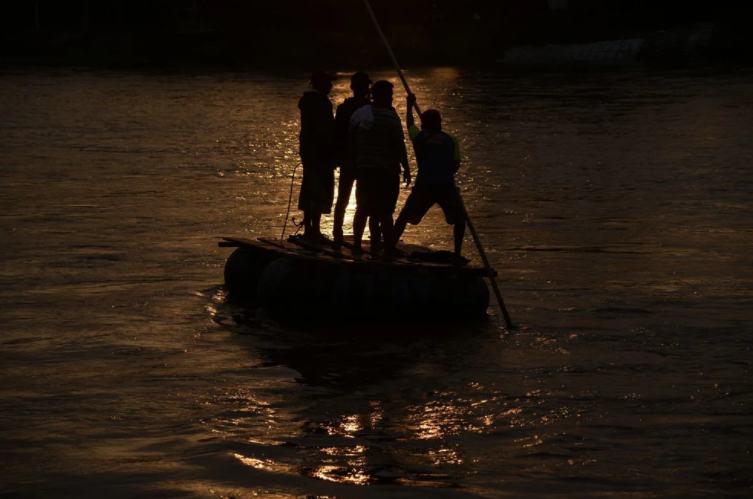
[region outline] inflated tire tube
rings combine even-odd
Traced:
[[[275,260],[280,257],[273,252],[261,252],[242,247],[238,247],[229,257],[224,268],[224,274],[225,286],[232,298],[241,300],[247,302],[254,302],[258,300],[257,290],[259,280],[265,268]]]
[[[413,272],[367,271],[354,272],[345,265],[305,262],[281,257],[269,264],[261,274],[257,292],[260,304],[271,318],[283,324],[318,323],[328,324],[433,321],[485,318],[490,298],[488,287],[482,278],[446,272],[434,272],[423,270]]]

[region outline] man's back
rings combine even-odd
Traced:
[[[305,92],[299,102],[298,106],[301,111],[300,154],[303,160],[326,161],[331,161],[334,150],[334,120],[331,101],[325,94],[312,89]]]
[[[369,129],[358,127],[356,131],[357,145],[357,168],[384,168],[399,173],[400,169],[400,159],[405,153],[404,135],[401,122],[394,108],[372,106],[373,123]]]
[[[421,131],[413,125],[409,130],[409,134],[414,146],[418,168],[416,184],[433,183],[453,183],[460,159],[459,143],[455,137],[442,131]]]

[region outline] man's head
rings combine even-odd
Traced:
[[[438,132],[442,130],[442,119],[441,115],[439,111],[433,109],[429,109],[422,113],[421,117],[422,129],[431,132]]]
[[[314,89],[323,93],[326,95],[329,94],[333,86],[332,81],[336,79],[336,76],[325,70],[321,69],[316,69],[318,70],[313,71],[310,82],[311,85]]]
[[[356,72],[351,79],[351,83],[350,87],[353,91],[356,96],[367,96],[370,91],[370,85],[373,83],[369,77],[365,72]]]
[[[388,107],[392,106],[393,98],[393,84],[386,80],[382,80],[377,82],[373,85],[371,90],[373,99],[375,105],[383,107]]]

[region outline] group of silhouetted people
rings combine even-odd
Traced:
[[[304,238],[314,243],[334,244],[338,249],[345,244],[343,230],[344,217],[354,184],[356,188],[356,209],[353,224],[353,243],[351,251],[355,254],[363,253],[362,238],[368,221],[371,239],[371,253],[383,250],[386,257],[395,255],[395,247],[408,223],[417,224],[434,204],[440,204],[448,224],[454,224],[455,256],[460,256],[465,230],[465,213],[453,178],[460,166],[460,153],[457,139],[442,131],[442,118],[437,110],[428,110],[421,115],[421,130],[415,126],[413,112],[416,102],[415,95],[408,95],[406,118],[409,136],[413,144],[418,168],[416,182],[397,220],[393,223],[400,187],[400,173],[407,187],[412,180],[402,123],[393,106],[393,85],[386,80],[374,82],[363,72],[356,72],[351,79],[353,95],[338,106],[335,115],[329,96],[335,77],[327,71],[317,70],[311,76],[310,87],[298,101],[301,114],[300,154],[304,169],[298,207],[304,214]],[[321,215],[331,213],[335,189],[334,170],[339,167],[340,172],[332,242],[321,233]]]

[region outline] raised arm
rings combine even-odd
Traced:
[[[415,94],[409,94],[407,98],[406,124],[408,129],[415,125],[415,122],[413,114],[413,108],[416,104],[416,98]]]

